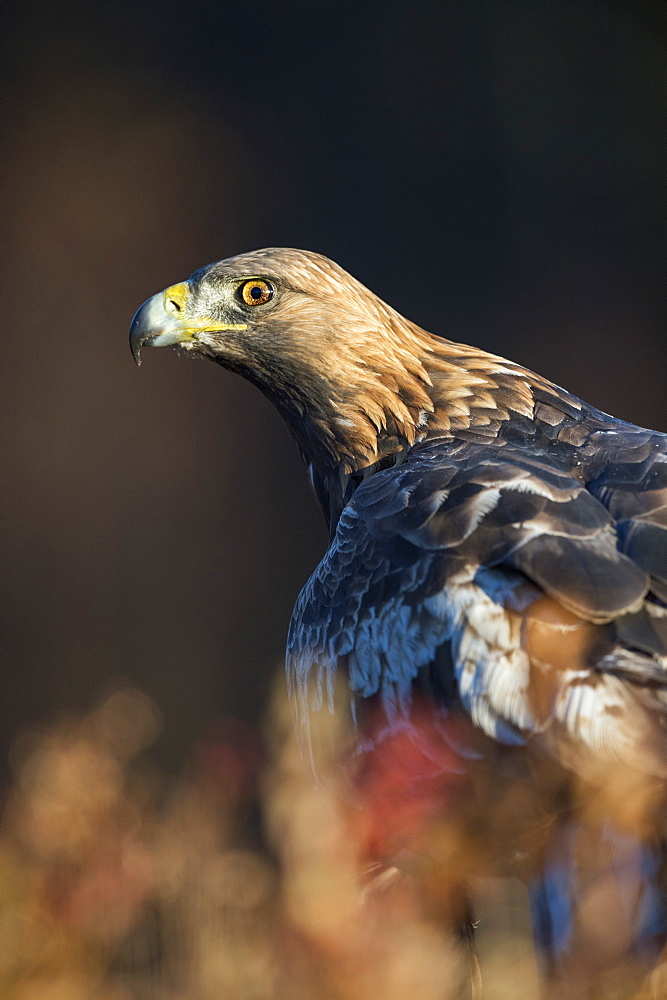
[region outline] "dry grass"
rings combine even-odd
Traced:
[[[294,740],[290,713],[282,695],[275,698],[265,741],[245,725],[228,722],[194,749],[191,763],[177,781],[168,781],[147,764],[144,751],[160,731],[160,711],[140,691],[118,688],[83,718],[72,718],[20,737],[15,746],[15,779],[7,799],[0,836],[0,997],[10,1000],[354,1000],[455,1000],[471,973],[468,945],[453,933],[438,891],[453,886],[451,870],[420,866],[399,850],[396,863],[372,864],[368,845],[380,836],[396,838],[396,823],[380,810],[366,817],[356,808],[349,773],[333,761],[345,739],[332,716],[324,717],[317,767],[330,778],[315,788],[310,763],[304,763]],[[474,904],[481,918],[477,936],[486,1000],[534,999],[538,993],[524,887],[514,879],[476,879]],[[461,849],[446,826],[431,823],[427,837],[437,837],[441,857],[456,859]],[[263,834],[258,836],[257,807],[261,808]],[[414,809],[405,822],[414,836]]]

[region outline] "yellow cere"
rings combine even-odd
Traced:
[[[181,313],[186,303],[189,296],[189,288],[187,282],[182,282],[166,288],[163,294],[164,304],[165,310],[172,315],[177,316]]]

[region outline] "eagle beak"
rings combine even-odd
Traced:
[[[182,316],[189,294],[189,288],[186,282],[170,287],[148,299],[139,309],[133,319],[130,330],[130,347],[137,365],[141,365],[140,352],[144,345],[157,347],[168,346],[191,341],[196,338],[196,332],[192,323],[185,321]]]
[[[140,354],[142,346],[160,347],[191,343],[197,340],[201,333],[248,329],[246,324],[229,324],[218,322],[209,317],[185,317],[185,308],[191,292],[188,281],[170,287],[148,299],[135,314],[130,329],[130,347],[137,365],[141,365]]]

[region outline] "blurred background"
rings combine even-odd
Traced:
[[[4,6],[3,266],[2,411],[4,431],[0,775],[8,802],[48,739],[59,747],[53,726],[89,727],[108,703],[137,715],[130,750],[106,749],[120,769],[137,753],[165,787],[208,748],[257,742],[294,599],[323,550],[327,535],[288,432],[258,392],[215,366],[156,351],[138,371],[131,362],[126,335],[134,311],[148,296],[210,262],[265,245],[315,249],[335,259],[400,311],[434,332],[508,356],[625,419],[667,431],[664,273],[666,188],[667,10],[651,0],[570,3],[464,0],[416,3],[226,2],[24,0]]]

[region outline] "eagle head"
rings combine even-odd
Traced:
[[[508,378],[516,410],[532,414],[532,395],[520,369],[494,356],[430,334],[395,311],[340,266],[318,253],[275,247],[242,254],[205,267],[149,299],[134,316],[129,341],[138,364],[142,347],[172,345],[210,358],[255,383],[277,405],[310,465],[326,474],[335,470],[347,474],[373,467],[431,435],[447,435],[450,430],[506,417],[506,408],[499,408],[497,394],[507,397]]]
[[[142,347],[172,345],[210,358],[255,383],[279,407],[308,461],[351,470],[369,465],[383,455],[414,443],[434,407],[429,391],[431,383],[423,358],[425,333],[405,319],[334,262],[317,253],[284,248],[261,250],[236,256],[202,268],[185,281],[165,289],[145,302],[134,317],[130,333],[131,349],[138,364]]]

